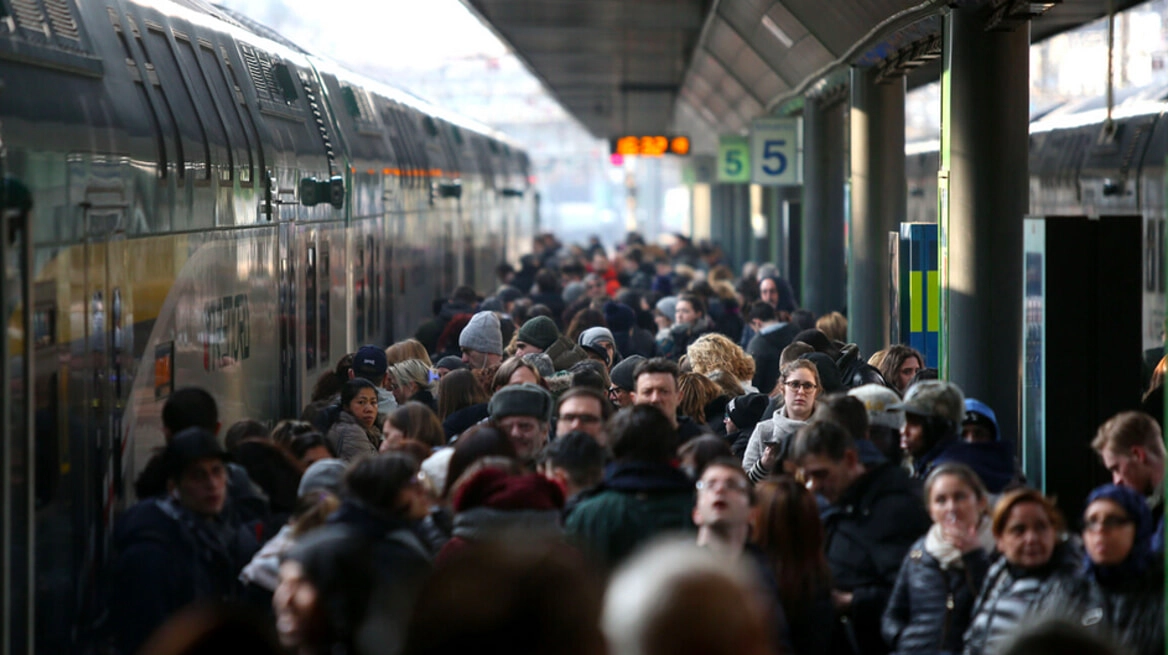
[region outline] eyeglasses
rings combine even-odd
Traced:
[[[623,389],[614,385],[609,387],[608,392],[609,397],[614,399],[619,396]]]
[[[816,383],[799,381],[788,381],[783,384],[793,391],[800,391],[809,392],[814,389],[816,389],[818,385]]]
[[[744,480],[738,479],[734,479],[720,480],[717,479],[713,480],[699,480],[695,485],[696,489],[700,491],[713,491],[720,487],[724,489],[741,493],[745,493],[749,488],[749,483]]]
[[[1084,531],[1089,532],[1093,532],[1101,530],[1111,531],[1133,523],[1132,519],[1125,517],[1111,515],[1100,518],[1089,519],[1084,522]]]

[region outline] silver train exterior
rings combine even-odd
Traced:
[[[1030,216],[1083,216],[1105,220],[1109,217],[1139,216],[1143,224],[1143,289],[1141,342],[1144,351],[1163,347],[1166,303],[1164,262],[1165,220],[1168,213],[1165,196],[1165,164],[1168,152],[1168,88],[1149,88],[1132,91],[1113,109],[1113,137],[1102,136],[1107,110],[1100,99],[1062,106],[1031,122],[1029,152]],[[906,148],[906,168],[908,188],[907,221],[937,222],[938,142],[910,143]]]
[[[526,154],[499,134],[311,55],[276,34],[202,2],[13,0],[0,13],[0,106],[3,302],[6,324],[0,491],[0,586],[4,608],[0,653],[90,651],[101,619],[98,592],[115,516],[132,501],[135,474],[162,441],[159,412],[170,391],[183,386],[204,386],[218,399],[223,426],[246,416],[267,421],[298,415],[319,375],[362,343],[386,344],[409,335],[430,315],[432,300],[459,283],[490,291],[497,262],[516,259],[536,229],[536,201]]]

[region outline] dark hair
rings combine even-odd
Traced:
[[[541,458],[552,466],[564,469],[573,485],[583,489],[592,487],[601,482],[606,461],[606,451],[593,436],[580,431],[572,431],[564,435],[558,437],[545,448]]]
[[[907,393],[907,389],[919,382],[925,380],[939,380],[939,373],[938,369],[930,367],[926,367],[919,370],[914,376],[905,390]]]
[[[667,373],[672,376],[676,385],[680,376],[680,372],[677,363],[663,357],[656,357],[640,362],[636,367],[633,374],[634,390],[636,386],[636,382],[639,377],[644,374],[652,374]]]
[[[831,576],[824,549],[824,533],[815,496],[791,476],[781,476],[776,478],[765,480],[755,486],[756,508],[752,525],[753,542],[759,547],[777,582],[784,611],[792,624],[798,624],[806,619],[818,596],[831,588]]]
[[[336,452],[330,443],[318,431],[313,430],[309,431],[294,433],[286,446],[291,453],[298,461],[302,460],[308,451],[316,447],[325,447],[328,452],[330,457],[336,457]]]
[[[811,422],[800,428],[795,436],[794,448],[792,454],[793,459],[797,462],[808,456],[822,456],[836,462],[843,460],[847,450],[854,450],[856,446],[854,441],[846,429],[838,424],[827,420]]]
[[[477,294],[473,288],[465,285],[457,286],[452,292],[450,299],[454,302],[473,306],[478,300]]]
[[[547,388],[547,384],[537,368],[530,362],[525,360],[523,356],[512,356],[501,364],[496,371],[492,381],[492,394],[505,386],[507,386],[511,377],[520,369],[526,369],[533,373],[539,386]]]
[[[459,369],[451,371],[441,378],[437,386],[438,416],[440,420],[444,420],[458,410],[488,401],[489,397],[479,382],[477,376],[471,371],[467,369]]]
[[[239,444],[244,440],[253,438],[268,439],[270,436],[268,429],[260,422],[253,419],[243,419],[232,424],[228,429],[224,438],[224,444],[227,450],[234,454]]]
[[[836,392],[816,399],[813,420],[826,420],[834,422],[845,428],[854,440],[867,439],[869,423],[866,406],[858,399],[845,393]]]
[[[297,502],[299,482],[305,467],[287,450],[268,439],[251,438],[240,442],[235,452],[235,459],[247,471],[248,477],[262,489],[269,498],[271,509],[274,513],[288,513],[294,510]]]
[[[762,302],[755,302],[752,306],[749,312],[748,320],[759,320],[765,322],[777,321],[777,315],[774,308],[768,303]]]
[[[419,441],[432,448],[441,447],[445,442],[445,433],[440,422],[434,412],[425,404],[415,401],[410,401],[391,412],[386,418],[387,422],[404,433],[407,438]]]
[[[558,416],[559,410],[568,399],[579,397],[585,397],[593,399],[600,403],[602,420],[606,422],[609,420],[614,412],[613,406],[607,397],[606,392],[598,389],[592,386],[572,386],[559,396],[557,403],[556,415]]]
[[[349,404],[358,396],[360,391],[365,389],[369,389],[373,390],[376,397],[377,391],[377,387],[371,382],[363,378],[357,377],[346,381],[341,390],[340,400],[342,409],[348,411]]]
[[[807,309],[796,309],[790,313],[791,322],[797,326],[801,331],[814,328],[815,327],[816,317],[814,313]]]
[[[512,321],[517,328],[522,326],[528,319],[533,304],[530,298],[522,297],[514,301],[511,313]]]
[[[162,423],[171,436],[189,427],[199,427],[213,433],[218,430],[219,422],[217,404],[212,395],[204,389],[196,387],[186,387],[174,391],[164,404],[162,410]]]
[[[318,379],[312,391],[310,399],[313,402],[328,400],[339,392],[342,386],[347,379],[354,355],[350,353],[342,356],[337,362],[333,370],[324,372]]]
[[[1076,653],[1076,655],[1120,655],[1127,652],[1108,640],[1104,635],[1087,629],[1075,623],[1060,619],[1050,619],[1039,622],[1020,625],[1013,639],[1005,644],[1003,649],[999,651],[1002,655],[1063,655],[1067,653]]]
[[[559,319],[547,305],[540,303],[532,304],[527,316],[527,321],[540,316],[545,316],[551,318],[558,323]]]
[[[745,475],[745,471],[742,471],[742,460],[733,460],[730,446],[724,439],[711,434],[707,434],[692,439],[681,445],[677,452],[678,458],[683,459],[687,456],[692,455],[694,462],[693,475],[695,479],[699,479],[707,467],[714,464],[723,464],[728,460]]]
[[[669,418],[659,409],[650,405],[634,405],[618,411],[607,424],[607,432],[611,449],[616,460],[664,463],[671,461],[677,448],[677,431]]]
[[[589,358],[578,362],[569,368],[568,372],[571,376],[571,387],[589,387],[606,392],[611,383],[609,372],[603,362],[593,358]]]
[[[577,342],[581,333],[590,328],[595,327],[608,327],[603,314],[600,310],[594,309],[589,307],[581,310],[574,315],[565,331],[564,336],[573,343]]]
[[[448,497],[460,477],[477,460],[490,456],[502,456],[513,460],[518,458],[514,446],[507,435],[492,426],[480,424],[473,426],[460,436],[455,444],[448,465],[445,487],[442,491],[443,497]]]
[[[415,439],[407,438],[388,446],[386,452],[399,452],[407,454],[420,462],[425,461],[432,453],[433,449],[428,445]]]
[[[542,268],[536,273],[534,281],[537,289],[541,293],[560,293],[560,286],[558,278],[554,272],[546,268]]]
[[[270,438],[276,443],[286,447],[290,447],[294,437],[298,435],[317,431],[314,425],[308,421],[292,419],[286,419],[278,422],[270,433]]]
[[[415,480],[419,467],[417,460],[403,452],[390,452],[362,458],[356,461],[346,472],[343,480],[342,493],[343,497],[356,499],[376,510],[393,515],[399,514],[401,510],[397,503],[400,493]]]
[[[915,349],[909,346],[901,344],[896,344],[887,349],[878,370],[889,384],[895,386],[899,378],[898,373],[900,369],[909,358],[915,357],[923,368],[925,364],[924,357]],[[898,389],[902,394],[906,389]]]
[[[695,293],[682,293],[677,298],[677,303],[686,302],[690,304],[692,309],[698,314],[703,316],[707,314],[707,307],[703,298]]]

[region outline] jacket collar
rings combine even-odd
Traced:
[[[693,484],[684,473],[671,465],[658,463],[630,461],[631,462],[615,462],[606,467],[603,488],[624,492],[692,492]]]

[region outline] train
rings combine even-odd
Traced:
[[[239,14],[199,0],[13,0],[0,4],[0,221],[4,347],[3,444],[0,454],[1,652],[87,652],[98,639],[101,621],[100,583],[114,519],[133,498],[133,480],[152,453],[164,443],[159,417],[165,400],[177,387],[202,386],[218,399],[223,426],[243,417],[268,421],[300,415],[316,378],[363,343],[386,345],[407,336],[431,314],[432,302],[457,285],[489,286],[499,262],[517,260],[538,228],[538,199],[528,154],[502,134],[315,55]]]

